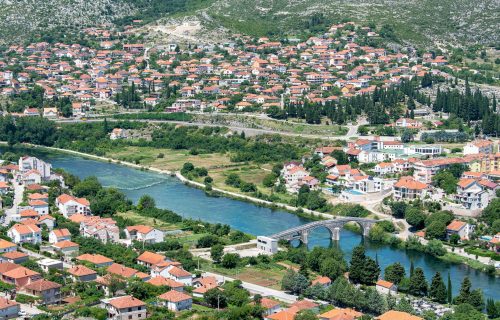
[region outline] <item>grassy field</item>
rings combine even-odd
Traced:
[[[203,264],[203,270],[213,272],[220,274],[243,281],[279,290],[281,289],[281,282],[283,277],[286,273],[286,268],[278,265],[273,265],[269,268],[261,268],[257,266],[251,266],[243,267],[232,269],[227,269],[215,266],[211,264]]]
[[[219,188],[229,192],[242,193],[240,189],[227,185],[225,181],[228,175],[232,173],[238,174],[243,181],[250,183],[254,183],[260,192],[267,195],[271,195],[273,189],[264,187],[262,183],[266,175],[270,174],[271,172],[272,165],[268,164],[263,165],[243,165],[232,167],[218,168],[208,170],[209,176],[213,178],[213,187]],[[280,202],[289,203],[293,197],[292,195],[288,194],[274,193],[280,198]],[[197,181],[202,183],[204,178],[198,178]]]
[[[174,224],[170,224],[157,219],[152,218],[139,215],[137,212],[132,211],[128,211],[126,212],[119,212],[116,214],[120,217],[133,221],[134,224],[138,224],[147,225],[164,231],[173,230],[179,229],[179,226]]]
[[[222,154],[206,154],[192,155],[186,150],[157,149],[150,147],[140,147],[130,146],[117,150],[113,150],[107,153],[106,156],[123,161],[135,162],[139,161],[141,165],[154,167],[160,169],[173,171],[181,169],[185,162],[190,162],[197,166],[204,167],[208,169],[217,167],[233,165],[228,155]],[[164,157],[160,157],[162,153]]]

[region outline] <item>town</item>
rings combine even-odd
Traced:
[[[454,64],[445,52],[418,52],[410,48],[395,51],[382,45],[379,28],[348,22],[332,25],[323,33],[307,39],[237,36],[224,44],[145,44],[136,37],[134,22],[122,32],[105,26],[82,30],[81,43],[42,42],[5,47],[0,56],[0,67],[2,163],[0,169],[1,218],[0,309],[1,318],[64,319],[257,319],[274,320],[305,319],[366,320],[494,319],[500,317],[497,277],[500,272],[500,170],[498,86],[483,86],[468,79],[481,72]],[[298,225],[283,226],[267,234],[247,234],[228,224],[187,217],[156,204],[159,199],[145,192],[133,203],[120,188],[104,187],[98,174],[80,178],[29,152],[32,146],[67,152],[146,171],[170,175],[212,197],[225,196],[291,212],[304,220]],[[398,261],[381,261],[367,253],[364,243],[353,245],[348,255],[340,248],[345,232],[391,249],[417,253],[444,263],[463,266],[490,277],[492,290],[480,287],[469,278],[446,274],[434,268],[429,271]],[[327,228],[329,246],[312,246],[314,229]]]

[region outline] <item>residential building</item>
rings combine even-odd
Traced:
[[[53,259],[47,258],[43,258],[45,259],[38,260],[37,263],[43,271],[49,273],[51,269],[58,270],[63,270],[63,262],[60,260]]]
[[[125,228],[125,232],[126,238],[132,241],[137,241],[145,243],[158,243],[164,241],[164,233],[161,231],[148,226],[142,225],[138,225],[134,226],[129,226]]]
[[[330,278],[325,276],[319,276],[311,282],[311,286],[318,285],[319,285],[326,288],[326,287],[330,286],[332,282]]]
[[[260,302],[261,307],[264,309],[264,316],[267,316],[278,312],[282,310],[281,303],[275,300],[270,299],[265,297],[263,297]]]
[[[106,270],[109,274],[113,274],[122,278],[126,278],[127,279],[135,277],[145,281],[149,280],[151,278],[148,274],[144,273],[132,268],[127,267],[117,263],[113,263],[113,264],[109,266]]]
[[[182,283],[187,286],[191,286],[193,279],[193,275],[187,271],[181,268],[181,264],[177,262],[172,262],[166,261],[155,266],[151,271],[151,276],[162,276],[176,281]]]
[[[36,170],[40,175],[42,180],[47,180],[50,178],[51,174],[51,164],[43,161],[35,157],[27,156],[23,156],[25,157],[20,157],[19,162],[19,169],[21,173],[25,173],[30,171],[32,170]]]
[[[6,298],[0,297],[0,319],[11,319],[18,318],[20,310],[20,304],[15,301],[10,300]]]
[[[145,251],[137,258],[137,262],[139,265],[143,265],[149,268],[150,268],[165,261],[166,261],[166,257],[160,254],[155,253],[147,251]]]
[[[146,282],[155,286],[166,286],[174,290],[182,292],[184,291],[184,284],[181,283],[161,276],[157,276],[152,278],[147,281]]]
[[[36,244],[41,243],[42,239],[41,236],[41,232],[40,228],[33,224],[26,225],[20,224],[16,224],[7,231],[7,235],[12,239],[14,243],[18,244],[23,243],[27,243]]]
[[[2,274],[2,281],[14,285],[18,288],[21,288],[37,280],[42,279],[39,273],[19,265],[14,268]]]
[[[17,246],[16,244],[6,240],[2,239],[0,239],[0,254],[3,253],[16,251],[17,250]]]
[[[65,256],[73,256],[77,255],[79,250],[79,246],[78,244],[68,240],[64,240],[53,244],[52,247],[54,251],[59,252]]]
[[[455,197],[455,200],[462,205],[465,209],[472,210],[481,210],[485,208],[488,204],[490,200],[490,193],[475,179],[465,178],[460,180],[457,184],[457,189]]]
[[[176,312],[184,310],[190,310],[192,306],[192,297],[182,292],[181,292],[175,290],[171,290],[157,297],[164,302],[163,305],[172,311]]]
[[[65,229],[56,229],[52,230],[49,234],[49,243],[54,244],[61,241],[66,240],[71,240],[71,235],[68,229],[64,228]]]
[[[393,283],[389,281],[383,280],[381,279],[376,282],[376,286],[375,287],[378,293],[396,295],[397,293],[397,286]]]
[[[58,208],[60,212],[64,217],[69,218],[75,214],[91,215],[90,205],[89,201],[84,198],[77,198],[67,194],[63,194],[56,198],[55,203]]]
[[[20,264],[28,260],[29,259],[29,255],[23,252],[15,251],[11,251],[9,252],[3,253],[0,258],[0,260],[5,261],[16,264]]]
[[[474,230],[474,226],[466,222],[458,220],[454,220],[446,227],[447,236],[448,240],[451,235],[456,234],[460,237],[461,240],[469,240]]]
[[[423,318],[416,316],[410,314],[405,312],[399,311],[391,310],[377,317],[375,317],[375,320],[424,320]]]
[[[478,153],[487,154],[492,154],[494,145],[493,141],[487,140],[476,140],[466,144],[463,148],[463,151],[464,155],[473,154],[480,154]]]
[[[399,179],[393,186],[393,196],[396,201],[406,200],[423,199],[427,193],[428,185],[425,183],[420,182],[409,176],[404,176]]]
[[[83,265],[75,265],[67,270],[67,271],[71,276],[74,281],[86,282],[91,281],[95,281],[97,277],[97,272]]]
[[[321,314],[319,315],[318,316],[319,320],[351,320],[358,319],[363,316],[363,313],[354,310],[349,308],[336,308]]]
[[[39,280],[32,282],[24,287],[23,291],[31,295],[37,296],[41,298],[41,303],[45,305],[55,304],[59,304],[61,301],[61,293],[60,291],[61,285],[57,283],[43,279],[39,279]]]
[[[87,262],[92,264],[97,268],[107,267],[113,264],[113,260],[102,255],[98,254],[84,254],[77,257],[75,258],[79,261],[82,261]]]
[[[108,320],[132,320],[145,319],[147,314],[146,306],[144,302],[131,296],[124,296],[120,297],[112,298],[110,299],[102,300],[108,312]]]
[[[96,216],[92,216],[84,219],[80,224],[80,232],[82,236],[88,237],[92,237],[97,239],[104,243],[111,242],[118,242],[119,238],[119,229],[116,225],[116,222],[111,218],[103,218]]]

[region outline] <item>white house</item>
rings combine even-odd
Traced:
[[[184,310],[190,310],[192,306],[192,297],[182,292],[181,292],[175,290],[171,290],[157,297],[165,302],[162,304],[168,309],[172,311],[176,312]]]
[[[130,226],[126,227],[125,232],[126,238],[132,241],[137,241],[145,243],[156,243],[163,242],[164,238],[164,233],[161,231],[148,226],[142,225],[137,225],[135,226]]]
[[[487,140],[476,140],[466,144],[463,148],[463,151],[464,155],[473,154],[483,153],[484,154],[489,154],[493,153],[493,145],[494,147],[493,141]]]
[[[45,215],[49,214],[49,207],[48,203],[42,200],[31,200],[30,199],[29,204],[33,209],[35,211],[40,215]]]
[[[147,314],[146,306],[144,302],[131,296],[124,296],[103,300],[102,301],[105,306],[108,313],[107,320],[121,320],[130,319],[132,320],[145,319]]]
[[[151,277],[155,277],[160,276],[170,279],[174,280],[183,284],[186,286],[191,286],[193,281],[193,275],[187,271],[181,268],[181,264],[179,262],[165,261],[154,266],[151,270]]]
[[[397,286],[393,283],[389,281],[383,280],[378,280],[376,283],[376,291],[383,294],[389,294],[393,295],[393,296],[397,294]]]
[[[0,239],[0,254],[2,254],[8,252],[12,252],[17,250],[17,246],[16,244],[6,240],[2,239]]]
[[[119,229],[116,225],[116,221],[111,218],[102,218],[97,216],[93,216],[87,218],[80,223],[80,234],[85,237],[90,237],[95,238],[99,240],[104,243],[111,242],[117,242],[119,239]]]
[[[448,240],[452,234],[456,234],[463,240],[468,240],[474,230],[474,226],[466,222],[457,220],[453,220],[446,228],[447,236]]]
[[[35,157],[28,156],[24,156],[19,159],[19,170],[23,173],[25,173],[31,170],[35,170],[39,172],[41,176],[42,179],[47,179],[50,177],[51,173],[51,164],[43,161]]]
[[[68,229],[64,228],[65,229],[58,229],[52,230],[49,234],[49,243],[54,244],[61,241],[66,240],[71,240],[71,235]]]
[[[393,189],[393,196],[396,201],[406,200],[423,199],[427,193],[428,185],[422,182],[417,181],[412,177],[408,176],[400,177],[400,180],[394,184]]]
[[[457,184],[457,191],[455,197],[456,201],[461,204],[465,209],[472,210],[481,210],[485,208],[488,204],[490,200],[490,194],[476,179],[465,178],[460,180]]]
[[[16,224],[8,230],[7,234],[13,241],[13,242],[17,244],[22,243],[27,243],[36,244],[41,243],[42,239],[41,236],[41,232],[40,228],[33,224],[24,225],[22,224]]]
[[[90,205],[89,201],[84,198],[77,198],[67,194],[63,194],[56,198],[55,203],[59,210],[61,214],[67,218],[71,217],[74,213],[75,214],[91,215]]]

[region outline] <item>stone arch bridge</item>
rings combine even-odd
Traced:
[[[365,218],[346,217],[334,219],[317,221],[299,226],[274,234],[268,237],[278,240],[285,240],[289,241],[296,240],[300,240],[303,244],[307,244],[309,233],[316,228],[324,227],[330,231],[331,239],[336,241],[340,240],[340,231],[347,223],[354,222],[360,226],[362,230],[363,236],[368,236],[370,230],[373,225],[380,220],[369,219]]]

